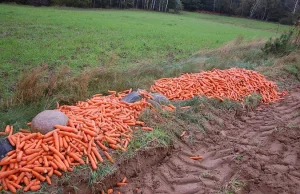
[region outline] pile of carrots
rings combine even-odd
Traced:
[[[156,81],[151,87],[151,91],[155,92],[159,92],[164,95],[171,100],[184,100],[192,98],[199,95],[204,95],[210,98],[211,97],[216,98],[222,101],[226,98],[238,101],[243,101],[244,97],[248,96],[255,92],[256,92],[262,95],[262,103],[269,103],[277,101],[281,99],[280,95],[277,91],[277,87],[275,83],[267,80],[264,76],[255,71],[238,68],[232,68],[225,70],[219,70],[215,69],[211,71],[199,72],[201,73],[184,74],[177,78],[163,78]]]
[[[83,164],[90,164],[93,170],[97,169],[97,164],[103,162],[105,158],[113,163],[114,161],[108,152],[109,148],[125,151],[132,136],[132,131],[131,126],[140,125],[143,130],[152,131],[152,128],[144,126],[144,123],[136,120],[144,108],[152,105],[146,101],[151,97],[147,91],[139,91],[143,96],[143,100],[133,103],[128,103],[120,100],[128,93],[132,90],[128,90],[121,93],[111,92],[112,94],[108,96],[96,95],[84,102],[79,102],[74,106],[58,106],[58,109],[66,114],[69,118],[67,126],[55,125],[55,130],[43,135],[39,133],[31,133],[27,130],[21,129],[17,133],[13,134],[13,126],[7,126],[4,132],[8,134],[8,139],[12,145],[17,148],[9,153],[0,162],[1,167],[0,174],[0,178],[1,184],[5,190],[9,190],[14,194],[18,188],[24,191],[35,191],[41,188],[40,183],[46,181],[51,185],[51,177],[53,174],[61,176],[63,172],[72,171],[73,167]]]
[[[142,100],[132,103],[128,103],[120,100],[132,90],[129,90],[118,93],[114,91],[109,91],[111,94],[107,96],[97,94],[85,101],[81,101],[73,106],[66,105],[62,106],[57,105],[57,109],[66,114],[69,118],[67,126],[56,125],[54,130],[44,135],[39,133],[32,133],[26,129],[21,129],[14,135],[12,126],[7,126],[5,130],[0,135],[8,135],[9,142],[17,148],[9,153],[0,162],[1,169],[0,174],[1,189],[9,190],[14,194],[18,188],[24,191],[35,191],[41,188],[40,183],[46,181],[50,185],[52,175],[62,176],[62,172],[72,171],[75,166],[83,164],[90,164],[93,170],[97,170],[97,164],[103,162],[105,158],[114,164],[113,158],[109,155],[109,149],[113,149],[125,151],[132,137],[132,126],[141,126],[141,129],[149,131],[154,129],[145,126],[145,123],[137,120],[143,109],[153,106],[146,100],[153,98],[145,89],[138,92],[143,96]],[[151,90],[162,93],[171,100],[182,100],[191,98],[197,95],[204,95],[220,99],[227,98],[234,100],[242,101],[242,99],[256,91],[262,95],[262,102],[267,103],[274,102],[280,99],[276,84],[265,79],[265,77],[257,72],[243,69],[232,68],[227,70],[215,70],[192,74],[184,74],[177,78],[165,78],[158,80],[152,85]],[[163,107],[163,109],[174,112],[175,108],[172,104]],[[197,160],[202,159],[199,157],[191,157],[191,159]]]

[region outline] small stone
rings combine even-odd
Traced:
[[[54,130],[54,125],[66,125],[68,121],[68,117],[63,113],[57,110],[46,110],[44,111],[43,111],[34,117],[31,123],[31,128],[32,132],[41,132],[39,133],[45,134],[53,130]]]

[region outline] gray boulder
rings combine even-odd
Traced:
[[[66,125],[68,121],[68,117],[63,113],[57,110],[46,110],[44,111],[43,111],[34,117],[31,123],[31,128],[32,132],[41,132],[39,133],[45,134],[53,130],[54,129],[54,125]]]
[[[162,105],[166,105],[170,104],[170,103],[169,99],[165,96],[159,93],[151,93],[149,94],[153,97],[153,101],[154,101]]]

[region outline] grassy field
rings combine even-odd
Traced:
[[[167,62],[175,62],[188,57],[199,50],[205,48],[215,48],[239,36],[243,36],[247,39],[268,38],[275,35],[277,31],[287,30],[286,26],[237,18],[224,17],[194,13],[184,13],[180,15],[153,12],[130,10],[86,10],[62,8],[34,7],[0,4],[0,74],[2,79],[0,85],[0,99],[14,93],[15,84],[21,72],[45,62],[53,69],[62,65],[70,66],[73,71],[77,72],[87,67],[102,67],[115,65],[122,69],[134,64],[161,64]]]

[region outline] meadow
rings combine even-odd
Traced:
[[[120,68],[126,68],[134,64],[158,64],[176,62],[189,57],[201,49],[215,48],[239,36],[243,36],[247,39],[268,38],[274,36],[278,32],[285,31],[288,27],[275,24],[244,19],[184,12],[180,15],[145,11],[129,10],[109,10],[97,9],[93,10],[50,7],[35,7],[0,4],[0,73],[1,77],[0,90],[0,98],[4,98],[13,94],[16,82],[22,72],[46,62],[50,68],[54,69],[60,66],[69,66],[74,73],[89,67],[97,67],[116,66]]]

